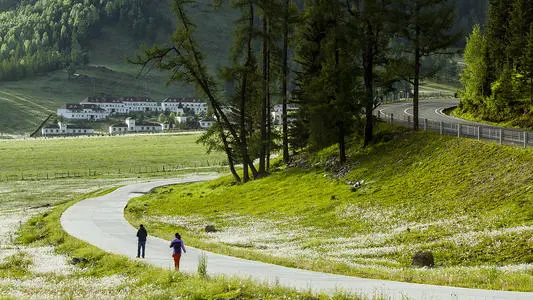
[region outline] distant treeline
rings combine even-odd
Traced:
[[[155,0],[149,1],[135,0],[5,0],[0,2],[0,8],[5,11],[0,11],[0,80],[17,80],[31,75],[86,63],[88,58],[83,48],[89,39],[98,35],[103,25],[109,22],[116,22],[122,26],[135,37],[140,38],[154,36],[149,33],[158,28],[169,28],[169,21],[159,14],[157,10],[165,0]]]
[[[462,97],[460,108],[463,112],[469,113],[491,121],[511,121],[516,125],[533,127],[533,2],[529,0],[490,0],[489,4],[488,19],[484,28],[475,27],[468,39],[465,51],[465,61],[466,67],[461,79],[465,88]]]

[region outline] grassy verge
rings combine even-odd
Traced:
[[[517,121],[516,120],[512,120],[501,122],[493,122],[481,119],[481,118],[470,113],[463,113],[458,110],[460,109],[455,108],[454,109],[446,111],[445,113],[452,116],[470,121],[501,127],[513,129],[531,129],[529,128],[525,128],[521,127],[518,125],[516,125]]]
[[[307,162],[315,167],[280,170],[266,178],[241,185],[235,185],[229,177],[209,182],[162,188],[149,195],[134,199],[129,204],[125,214],[131,223],[146,223],[155,234],[166,238],[178,229],[184,233],[187,243],[211,251],[300,268],[383,279],[478,288],[529,291],[533,291],[533,192],[533,150],[440,136],[431,133],[399,134],[391,141],[365,149],[352,148],[347,166],[338,166],[333,158],[336,149],[327,149]],[[418,251],[431,251],[435,258],[435,268],[423,269],[411,267],[411,256]],[[205,225],[214,225],[219,231],[210,234],[204,231]]]
[[[76,257],[80,262],[76,271],[67,275],[56,275],[52,273],[41,276],[41,285],[26,293],[26,297],[45,294],[50,297],[85,298],[100,298],[98,297],[133,299],[173,299],[182,297],[188,299],[330,299],[328,295],[313,295],[309,293],[299,292],[276,286],[270,286],[243,279],[219,277],[210,278],[180,273],[149,266],[140,262],[130,260],[122,256],[110,254],[70,236],[61,229],[60,216],[69,206],[82,199],[78,199],[59,205],[50,211],[33,218],[22,226],[17,242],[30,247],[53,246],[57,252],[71,258]],[[30,281],[33,276],[29,270],[32,261],[24,254],[14,254],[0,265],[0,275],[7,273],[23,281]],[[111,190],[101,190],[85,196],[90,197],[98,196]],[[339,294],[331,299],[353,299],[350,295]],[[97,282],[96,286],[89,287],[83,284],[88,281]]]

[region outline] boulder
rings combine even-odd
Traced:
[[[209,225],[205,226],[205,232],[209,233],[214,232],[216,232],[217,231],[214,225]]]
[[[412,256],[412,266],[419,267],[433,267],[434,265],[434,257],[431,251],[419,251]]]
[[[81,263],[85,263],[84,264],[89,262],[86,258],[74,257],[72,259],[72,264],[76,265]]]

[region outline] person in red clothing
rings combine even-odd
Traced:
[[[179,270],[181,255],[183,249],[183,253],[186,253],[186,250],[184,246],[183,242],[179,233],[175,233],[175,238],[171,241],[170,248],[173,248],[173,255],[172,255],[174,260],[175,270],[177,271]]]

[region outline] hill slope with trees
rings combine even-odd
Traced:
[[[485,120],[497,122],[509,122],[513,125],[533,128],[533,2],[526,0],[494,0],[489,2],[489,11],[487,23],[483,30],[476,26],[469,37],[465,51],[465,61],[466,67],[461,77],[464,88],[461,98],[460,111],[464,113],[468,113]]]

